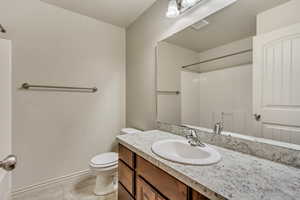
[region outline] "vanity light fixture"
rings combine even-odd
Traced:
[[[181,2],[182,6],[183,7],[189,7],[194,5],[199,1],[197,0],[182,0],[182,4]]]
[[[206,0],[169,0],[168,11],[167,9],[166,17],[171,18],[175,18],[179,16],[197,5],[201,2],[205,1]]]
[[[168,10],[166,14],[166,17],[171,18],[175,18],[180,15],[178,4],[178,1],[176,0],[171,0],[169,1]]]

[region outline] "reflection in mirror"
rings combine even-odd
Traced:
[[[254,0],[243,0],[217,13],[158,43],[157,48],[157,115],[158,121],[179,125],[188,125],[212,132],[218,122],[220,126],[219,130],[225,133],[235,133],[243,135],[275,140],[288,143],[300,144],[300,114],[299,109],[300,103],[299,88],[300,82],[292,78],[297,76],[291,73],[292,68],[300,76],[299,63],[297,70],[291,63],[300,62],[292,52],[300,48],[300,42],[291,36],[300,34],[292,27],[286,27],[285,31],[278,29],[271,33],[258,32],[269,24],[259,22],[256,16],[260,13],[284,3],[289,0],[268,1]]]

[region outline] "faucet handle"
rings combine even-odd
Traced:
[[[180,125],[180,127],[184,129],[184,132],[183,133],[187,132],[189,133],[184,135],[187,137],[191,137],[192,135],[191,130],[193,129],[189,127],[184,125]]]
[[[222,121],[218,122],[214,125],[214,133],[220,135],[224,127],[224,122]]]
[[[192,129],[189,129],[185,135],[186,138],[189,139],[193,138],[193,136]]]

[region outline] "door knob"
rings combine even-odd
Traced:
[[[259,114],[254,114],[254,117],[256,121],[260,121],[261,119],[261,115]]]
[[[0,161],[0,168],[1,168],[7,171],[11,171],[15,169],[17,162],[17,157],[14,155],[9,155],[9,156],[4,159],[5,160]]]

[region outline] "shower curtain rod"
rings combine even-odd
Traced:
[[[209,62],[218,60],[233,56],[242,54],[254,51],[252,49],[248,49],[243,51],[242,51],[226,55],[210,59],[195,63],[188,65],[182,66],[183,69],[196,65],[201,64],[207,63]]]

